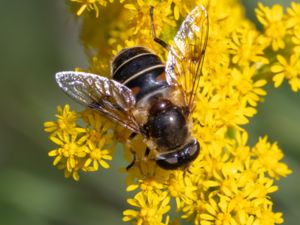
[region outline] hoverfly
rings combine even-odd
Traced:
[[[152,25],[152,33],[155,41],[168,49],[168,58],[165,66],[157,55],[145,47],[137,46],[124,49],[118,53],[111,63],[111,71],[112,79],[97,75],[83,72],[60,72],[56,74],[56,80],[60,88],[68,95],[80,103],[100,112],[136,134],[143,135],[146,145],[156,153],[155,160],[158,166],[165,169],[187,168],[192,161],[198,156],[200,149],[199,141],[191,136],[191,114],[195,108],[194,103],[195,96],[199,89],[199,82],[201,77],[208,37],[208,15],[206,9],[202,6],[196,6],[184,20],[170,46],[156,37],[153,20],[153,8],[150,9],[150,13]]]

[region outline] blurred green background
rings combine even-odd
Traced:
[[[0,93],[1,99],[0,124],[0,225],[17,225],[21,224],[40,225],[80,225],[121,224],[122,210],[126,208],[126,197],[124,181],[124,176],[118,172],[119,167],[127,165],[122,158],[122,152],[117,153],[112,163],[111,169],[92,174],[85,174],[78,183],[64,178],[62,172],[51,166],[52,160],[47,156],[47,152],[53,147],[43,131],[43,122],[47,120],[53,120],[56,106],[60,104],[69,103],[76,109],[82,108],[68,99],[57,87],[54,81],[54,73],[63,70],[70,70],[78,66],[87,67],[87,62],[79,40],[79,25],[70,13],[63,0],[40,1],[36,0],[18,1],[2,1],[0,12],[1,17],[0,24],[1,29],[0,42],[1,55],[0,66],[1,70]],[[295,173],[277,183],[281,189],[272,195],[275,205],[275,210],[284,212],[285,223],[290,225],[299,224],[300,218],[300,111],[300,93],[293,93],[286,84],[278,90],[268,86],[268,94],[264,103],[259,106],[259,114],[253,118],[249,126],[251,143],[255,142],[259,136],[268,134],[270,141],[278,141],[279,145],[285,152],[285,161]],[[254,8],[256,1],[245,1],[248,16],[254,19]],[[262,1],[271,5],[277,1]],[[278,1],[287,4],[291,1]]]

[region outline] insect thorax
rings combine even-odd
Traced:
[[[130,88],[135,96],[137,102],[139,101],[148,95],[166,87],[169,87],[165,79],[165,66],[157,55],[151,52],[143,47],[133,47],[124,49],[116,56],[112,62],[112,75],[113,79],[121,83]]]

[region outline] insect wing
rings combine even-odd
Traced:
[[[176,35],[170,49],[166,66],[166,79],[168,84],[178,86],[181,88],[186,100],[186,106],[193,110],[195,94],[199,91],[199,83],[202,72],[202,67],[203,65],[205,52],[207,44],[209,27],[208,18],[208,14],[206,10],[203,6],[196,6],[185,19],[181,25],[179,30]]]
[[[132,113],[132,109],[134,108],[135,104],[135,99],[130,89],[123,85],[113,80],[98,75],[82,72],[78,72],[68,71],[66,72],[60,72],[56,74],[56,80],[60,88],[68,95],[79,103],[89,107],[100,111],[107,116],[112,119],[119,123],[125,127],[137,133],[140,133],[139,126]]]

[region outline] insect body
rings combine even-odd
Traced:
[[[148,147],[156,152],[156,164],[165,169],[185,168],[198,156],[200,147],[199,142],[191,136],[191,122],[190,115],[194,108],[194,101],[195,95],[199,89],[199,84],[208,35],[208,20],[206,10],[199,5],[186,17],[174,39],[174,43],[169,48],[169,55],[165,66],[158,56],[146,48],[138,46],[122,50],[112,61],[112,80],[98,75],[80,72],[60,72],[56,74],[56,80],[59,86],[70,96],[82,104],[99,111],[135,133],[142,134]]]

